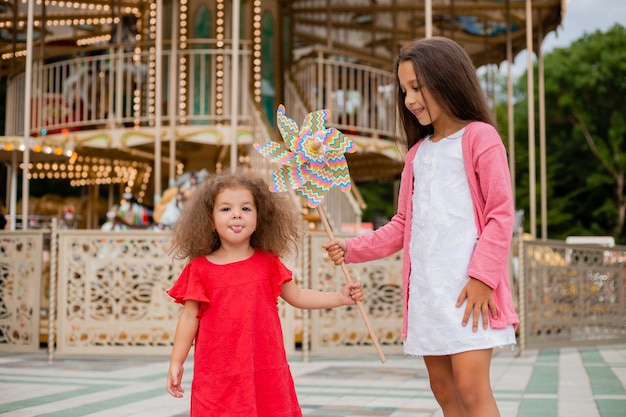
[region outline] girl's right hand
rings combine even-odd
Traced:
[[[171,364],[169,368],[166,387],[169,394],[177,398],[182,398],[185,391],[181,386],[183,373],[183,366],[179,365]]]
[[[331,259],[335,265],[340,265],[345,262],[346,243],[345,239],[335,238],[322,245],[322,248],[326,250]]]

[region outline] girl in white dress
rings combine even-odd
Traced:
[[[490,384],[490,365],[493,348],[515,344],[515,328],[519,322],[513,306],[508,273],[508,257],[514,225],[513,198],[505,147],[496,129],[473,65],[467,53],[454,41],[439,36],[413,41],[401,50],[396,63],[398,113],[407,143],[406,163],[402,173],[397,213],[386,225],[369,234],[347,239],[334,239],[322,245],[336,264],[362,262],[380,258],[403,249],[404,353],[423,357],[428,370],[431,388],[446,417],[500,417]]]

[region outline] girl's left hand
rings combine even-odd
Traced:
[[[361,283],[357,282],[349,283],[345,285],[342,289],[341,293],[344,299],[344,304],[349,305],[356,304],[357,301],[363,301],[364,297]]]
[[[185,391],[182,387],[181,383],[183,374],[183,367],[179,365],[171,364],[168,373],[166,387],[167,391],[174,397],[178,398],[182,398]]]
[[[489,312],[495,318],[497,318],[497,309],[493,299],[492,290],[488,285],[477,279],[470,277],[469,281],[465,286],[458,297],[456,307],[460,307],[466,299],[467,301],[464,314],[461,325],[466,326],[469,320],[470,315],[472,315],[472,331],[477,332],[479,319],[482,315],[482,324],[484,329],[488,328],[489,320]]]

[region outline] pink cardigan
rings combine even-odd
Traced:
[[[480,122],[471,122],[465,128],[462,145],[466,171],[473,202],[475,217],[479,238],[469,264],[467,275],[480,280],[493,289],[493,295],[498,311],[498,319],[490,317],[490,325],[494,328],[505,328],[509,323],[516,327],[519,321],[514,309],[509,280],[508,256],[511,243],[514,224],[513,201],[506,151],[499,134],[493,126]],[[398,202],[398,210],[390,222],[373,232],[357,237],[346,239],[347,249],[345,259],[345,263],[358,263],[382,258],[403,250],[403,287],[404,317],[402,337],[406,339],[410,268],[410,245],[412,217],[413,162],[422,139],[408,151],[402,173]]]

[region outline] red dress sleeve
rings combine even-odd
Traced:
[[[281,286],[282,285],[292,280],[293,276],[292,271],[287,268],[280,259],[280,258],[273,254],[270,254],[270,261],[272,264],[272,270],[273,272],[271,277],[272,289],[273,294],[275,298],[279,297],[282,291]]]
[[[210,301],[208,296],[201,281],[203,276],[203,269],[201,266],[202,258],[195,258],[187,264],[174,284],[167,292],[174,299],[176,303],[184,304],[186,300],[194,300],[203,303],[209,303]]]

